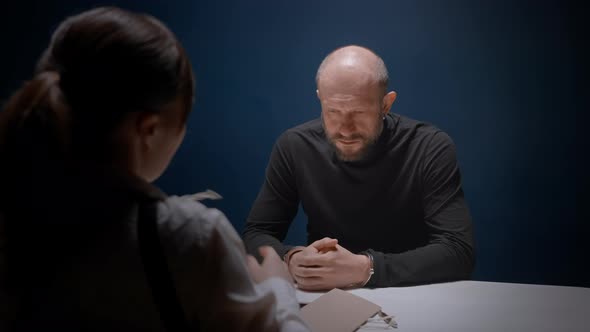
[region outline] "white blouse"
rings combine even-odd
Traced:
[[[158,220],[160,237],[176,284],[177,292],[189,323],[196,324],[200,321],[205,330],[242,331],[310,331],[299,314],[299,305],[296,299],[294,286],[286,280],[278,277],[270,278],[258,284],[253,281],[247,270],[245,249],[240,237],[224,215],[217,209],[208,208],[202,204],[185,197],[170,196],[158,205]]]

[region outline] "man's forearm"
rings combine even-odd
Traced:
[[[384,253],[371,250],[366,251],[373,255],[374,261],[374,275],[365,287],[388,287],[402,285],[420,284],[432,282],[438,282],[465,279],[470,278],[475,262],[475,256],[471,247],[467,246],[458,246],[441,243],[432,243],[424,247],[398,254]]]

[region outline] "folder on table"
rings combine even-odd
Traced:
[[[371,302],[360,297],[339,289],[333,289],[333,290],[321,296],[301,309],[301,315],[311,328],[313,332],[340,332],[355,331],[369,319],[381,311],[381,307]]]

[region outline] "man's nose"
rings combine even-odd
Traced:
[[[339,133],[340,131],[341,136],[348,137],[355,133],[355,126],[354,121],[348,117],[341,122]]]

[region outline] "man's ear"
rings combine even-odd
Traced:
[[[136,122],[136,129],[142,143],[142,147],[143,147],[149,150],[154,146],[156,137],[157,136],[161,119],[159,115],[153,113],[143,112],[138,115]]]
[[[385,116],[390,111],[391,107],[397,96],[397,94],[395,91],[391,91],[384,96],[382,102],[383,100],[383,111],[382,109],[383,114],[381,115]]]
[[[316,94],[318,98],[319,100],[320,98],[319,89],[316,89]]]

